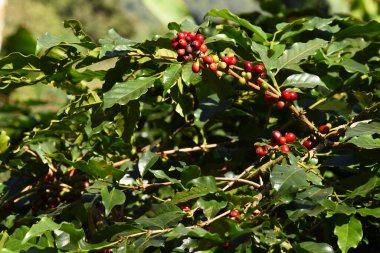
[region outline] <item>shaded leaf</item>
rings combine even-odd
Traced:
[[[10,145],[10,138],[6,133],[5,131],[0,131],[0,154],[4,153],[7,150]]]
[[[335,35],[338,39],[340,39],[348,37],[357,37],[372,38],[380,36],[380,23],[374,20],[372,20],[364,24],[354,24],[342,30]]]
[[[207,195],[209,192],[207,188],[202,188],[194,187],[189,190],[182,191],[177,193],[176,194],[171,201],[173,204],[184,203],[190,200],[203,196]]]

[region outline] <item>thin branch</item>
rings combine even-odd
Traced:
[[[254,187],[259,188],[262,186],[259,184],[248,180],[236,178],[231,178],[219,177],[215,177],[215,180],[220,181],[227,181],[238,182],[254,186]]]

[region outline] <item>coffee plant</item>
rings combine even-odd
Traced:
[[[77,21],[67,20],[63,24],[74,33],[71,37],[44,35],[38,41],[36,55],[25,55],[15,52],[0,59],[2,99],[0,113],[0,199],[1,217],[0,252],[295,252],[299,253],[362,252],[378,252],[380,233],[380,150],[380,25],[377,21],[361,22],[348,17],[305,17],[259,16],[249,20],[225,10],[213,9],[206,14],[204,23],[198,26],[188,21],[168,24],[168,33],[139,43],[122,37],[112,28],[98,43],[92,40]],[[66,93],[67,105],[54,112],[32,111],[30,106],[42,102],[36,101],[15,104],[5,98],[21,86],[42,85],[58,88]]]

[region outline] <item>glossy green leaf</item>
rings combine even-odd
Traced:
[[[147,78],[141,78],[133,80],[129,80],[125,82],[119,82],[114,85],[111,89],[103,94],[104,103],[103,107],[106,109],[111,107],[116,104],[124,105],[128,103],[129,101],[137,99],[148,91],[149,88],[153,86],[153,84],[156,79],[152,77]]]
[[[121,190],[114,188],[112,188],[110,192],[108,191],[107,187],[103,187],[101,191],[102,202],[105,208],[105,215],[108,216],[113,208],[117,205],[123,205],[126,199],[125,195]]]
[[[171,88],[175,85],[180,77],[182,69],[182,65],[180,64],[171,64],[165,71],[163,77],[163,81],[164,93],[164,97],[167,92]]]
[[[289,86],[299,88],[315,88],[316,86],[320,86],[324,88],[328,89],[325,84],[320,78],[319,76],[311,74],[305,73],[301,73],[303,74],[295,74],[290,76],[283,82],[282,86]]]
[[[296,191],[310,185],[307,181],[307,175],[304,169],[299,168],[295,166],[287,166],[275,165],[270,175],[270,180],[273,187],[277,192],[282,193],[290,193]]]
[[[293,44],[289,49],[285,50],[282,56],[278,58],[278,60],[276,66],[277,71],[282,70],[280,69],[285,68],[294,64],[296,64],[314,54],[320,49],[324,47],[327,43],[327,41],[317,38],[318,39],[311,40],[305,43],[298,42]]]
[[[354,125],[356,126],[348,128],[345,133],[345,137],[349,138],[350,137],[366,135],[370,135],[378,133],[380,133],[380,122],[365,122],[363,123],[359,123]]]
[[[159,157],[159,155],[148,150],[144,152],[140,158],[138,164],[138,168],[141,176],[143,177],[148,170],[158,161]]]
[[[54,222],[54,221],[47,217],[42,217],[40,221],[33,225],[32,226],[28,232],[26,233],[24,238],[21,243],[24,244],[30,240],[32,238],[40,236],[46,232],[51,232],[55,230],[60,228],[60,225]]]
[[[350,248],[356,248],[361,240],[362,240],[363,235],[362,226],[361,222],[354,217],[356,216],[350,216],[350,217],[341,215],[343,216],[339,216],[336,220],[336,224],[335,226],[334,233],[338,238],[338,245],[340,249],[343,253],[347,253]]]
[[[305,253],[334,253],[334,250],[332,246],[326,243],[318,243],[310,241],[305,242],[299,243],[299,244],[295,246],[296,252]]]
[[[361,148],[368,149],[376,149],[380,148],[380,138],[373,138],[373,136],[371,135],[365,134],[367,135],[356,136],[352,138],[347,142],[350,143],[351,143]]]
[[[206,13],[206,16],[218,17],[223,18],[227,20],[232,21],[248,29],[253,32],[254,32],[254,37],[255,37],[261,41],[265,41],[267,40],[267,36],[265,32],[261,29],[261,27],[253,25],[246,20],[239,17],[228,10],[226,9],[216,10],[218,9],[213,9]]]

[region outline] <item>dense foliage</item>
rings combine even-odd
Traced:
[[[360,22],[347,17],[311,18],[294,18],[277,15],[258,16],[249,21],[224,9],[207,12],[205,22],[198,26],[188,21],[168,24],[169,33],[139,43],[122,37],[113,29],[98,44],[91,40],[77,21],[65,21],[65,27],[72,29],[74,35],[69,38],[46,34],[37,41],[37,55],[10,54],[0,60],[2,98],[0,113],[0,213],[1,217],[0,252],[143,252],[371,252],[375,252],[380,238],[379,118],[380,92],[379,88],[380,70],[380,22]],[[41,100],[15,105],[6,96],[21,87],[41,84],[58,88],[67,92],[67,104],[55,113],[30,110],[35,105],[41,105]],[[182,31],[203,34],[208,58],[194,48],[178,51],[179,35]],[[189,58],[178,57],[177,52]]]

